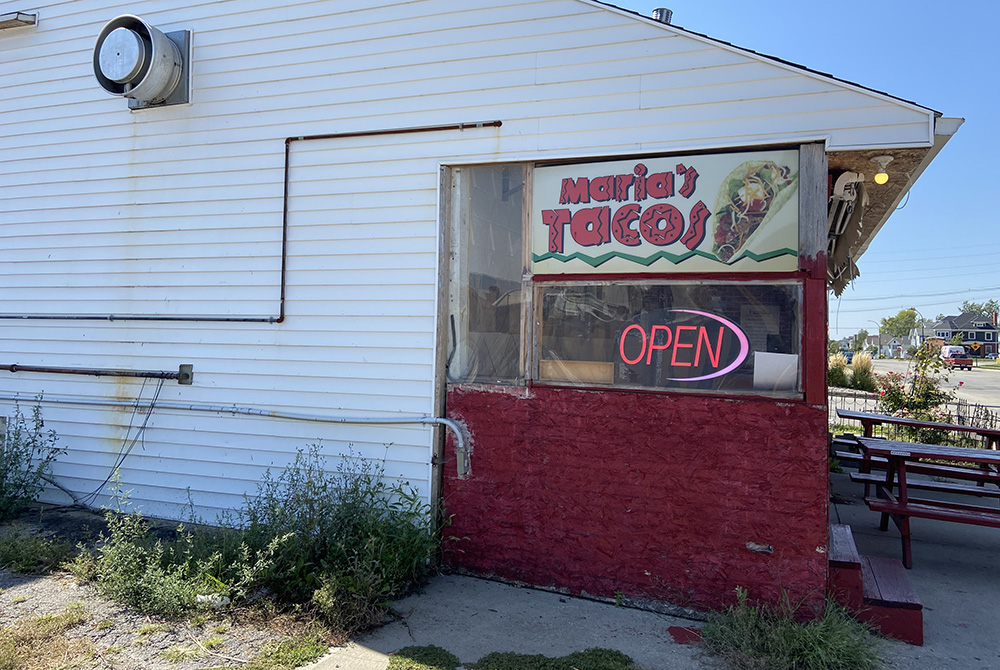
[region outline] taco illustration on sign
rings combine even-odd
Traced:
[[[737,260],[740,252],[757,230],[779,210],[795,190],[792,186],[797,178],[788,166],[780,166],[772,161],[749,161],[741,164],[729,174],[720,187],[714,211],[715,219],[713,253],[722,261],[728,263]]]

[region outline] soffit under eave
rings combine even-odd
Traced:
[[[890,148],[864,149],[849,151],[830,151],[827,156],[830,176],[833,182],[846,171],[865,176],[850,225],[840,237],[833,234],[832,223],[828,245],[828,254],[830,287],[838,296],[847,285],[860,274],[855,263],[867,249],[872,240],[906,196],[918,178],[961,125],[964,119],[935,118],[934,146],[918,148]],[[887,155],[894,157],[887,171],[890,176],[889,183],[879,186],[871,180],[878,168],[872,158]],[[831,213],[835,202],[831,197]]]

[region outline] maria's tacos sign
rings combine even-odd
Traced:
[[[798,269],[798,151],[790,150],[655,158],[535,168],[533,185],[532,252],[534,274],[660,272],[784,272]]]

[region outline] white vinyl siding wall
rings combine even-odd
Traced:
[[[7,315],[269,317],[278,315],[285,138],[499,119],[503,127],[291,143],[286,310],[283,324],[0,319],[0,364],[176,370],[179,363],[194,364],[194,386],[165,382],[159,400],[350,416],[431,414],[434,406],[439,172],[440,165],[608,156],[826,140],[829,149],[930,145],[933,117],[930,111],[777,63],[587,0],[360,2],[338,0],[284,3],[78,0],[42,4],[38,27],[0,31],[0,312]],[[189,496],[205,515],[237,504],[269,464],[284,465],[299,447],[319,440],[330,455],[348,451],[385,460],[387,473],[431,493],[431,428],[333,425],[157,409],[122,467],[121,480],[148,515],[176,515]],[[192,30],[192,104],[129,113],[124,100],[106,95],[93,78],[90,52],[104,22],[129,12],[162,30]],[[69,449],[55,471],[62,485],[85,494],[98,485],[143,421],[130,410],[47,405],[44,414]],[[139,380],[0,372],[0,394],[148,400],[156,384]]]

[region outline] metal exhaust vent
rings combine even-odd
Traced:
[[[666,24],[671,24],[673,11],[669,9],[663,8],[657,8],[653,10],[652,16],[654,20]]]
[[[178,31],[165,34],[136,16],[122,15],[108,22],[101,31],[94,47],[93,58],[94,73],[99,83],[109,94],[129,98],[129,108],[136,109],[185,103],[189,102],[189,69],[190,31]]]

